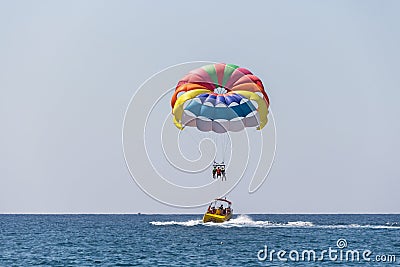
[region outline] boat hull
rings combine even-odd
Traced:
[[[205,223],[209,222],[220,223],[227,221],[229,221],[232,217],[232,213],[225,215],[220,215],[208,213],[205,213],[203,217],[203,222]]]

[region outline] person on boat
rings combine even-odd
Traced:
[[[213,179],[215,179],[215,177],[217,170],[216,166],[214,164],[212,172],[213,176]]]
[[[219,166],[218,166],[216,170],[217,175],[217,179],[221,177],[221,170]]]
[[[228,206],[226,210],[228,211],[226,211],[228,215],[229,214],[231,213],[231,208]]]

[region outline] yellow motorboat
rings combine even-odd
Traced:
[[[204,223],[208,222],[221,223],[227,221],[228,221],[232,218],[233,214],[233,210],[231,207],[232,202],[225,199],[219,198],[213,201],[209,206],[207,211],[206,212],[203,217],[203,221]]]

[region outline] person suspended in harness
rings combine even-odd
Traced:
[[[217,175],[217,179],[221,177],[221,168],[218,166],[216,170]]]
[[[220,180],[224,180],[224,178],[226,182],[225,168],[223,165],[221,168],[222,179]]]
[[[217,170],[216,166],[214,164],[212,172],[213,176],[213,179],[215,179],[216,174]]]

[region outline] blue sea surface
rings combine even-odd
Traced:
[[[202,215],[0,215],[0,266],[134,266],[339,266],[400,266],[400,215],[297,215],[293,214],[277,215],[261,215],[235,215],[231,221],[222,224],[206,223],[201,222]],[[359,259],[355,255],[352,261],[351,254],[359,252]],[[371,252],[368,256],[363,258],[364,251]],[[320,253],[331,250],[331,255]],[[317,254],[314,259],[310,250]],[[310,260],[307,253],[311,253]]]

